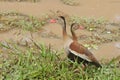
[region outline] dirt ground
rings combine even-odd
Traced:
[[[77,6],[71,6],[63,4],[60,0],[41,0],[41,1],[37,3],[23,2],[0,2],[0,12],[13,11],[14,11],[26,14],[31,15],[38,17],[39,17],[45,13],[46,13],[51,10],[54,11],[60,10],[61,11],[67,14],[71,15],[84,16],[89,17],[93,16],[97,18],[102,16],[111,21],[118,22],[120,22],[120,1],[118,0],[103,0],[105,1],[97,0],[90,0],[92,1],[84,0],[80,0],[80,4]],[[42,42],[48,45],[49,44],[51,44],[53,48],[57,50],[61,50],[63,46],[62,33],[61,33],[62,31],[61,26],[57,24],[49,24],[44,26],[45,31],[42,32],[47,33],[55,33],[53,34],[58,35],[59,38],[55,38],[43,37],[40,36],[41,32],[38,31],[38,32],[33,33],[34,40],[37,41]],[[104,59],[110,59],[115,57],[120,56],[120,41],[116,41],[118,42],[114,42],[101,44],[97,50],[91,50],[99,60]],[[0,41],[8,40],[11,39],[15,39],[13,40],[20,38],[21,36],[26,37],[30,37],[30,33],[28,32],[26,32],[22,34],[16,38],[16,35],[13,34],[20,31],[16,29],[14,29],[9,31],[0,33]],[[76,33],[79,34],[83,34],[80,31]],[[67,29],[70,36],[71,35],[68,28]],[[118,27],[120,27],[119,25]],[[117,43],[117,47],[116,45]]]

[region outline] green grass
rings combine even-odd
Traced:
[[[32,31],[36,31],[41,29],[41,27],[47,23],[46,21],[46,17],[43,17],[42,20],[36,17],[30,16],[31,15],[26,15],[21,13],[15,12],[1,12],[0,15],[0,20],[1,24],[0,31],[7,31],[14,28],[19,28],[23,30]]]
[[[116,63],[112,62],[109,64],[102,64],[103,68],[98,68],[98,69],[93,66],[90,66],[84,70],[82,70],[81,65],[81,64],[74,63],[68,60],[69,59],[61,60],[59,56],[54,53],[50,48],[48,48],[41,44],[36,47],[28,47],[24,50],[23,50],[18,46],[13,44],[11,48],[1,44],[1,50],[2,48],[6,49],[8,57],[9,58],[5,58],[1,57],[2,62],[1,66],[2,66],[0,70],[1,74],[0,78],[2,79],[0,80],[102,80],[119,80],[120,78],[120,67],[115,67],[119,64],[114,64]],[[1,56],[5,53],[0,53],[0,57]]]

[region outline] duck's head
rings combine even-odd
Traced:
[[[84,27],[77,23],[72,23],[71,26],[71,31],[79,30],[83,30],[84,28]]]
[[[80,29],[80,25],[77,23],[72,23],[71,26],[71,31],[74,31]]]
[[[50,20],[50,23],[57,23],[61,25],[62,25],[63,28],[66,28],[66,24],[65,17],[63,16],[58,16],[58,17]]]

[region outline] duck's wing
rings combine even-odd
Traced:
[[[99,65],[100,66],[99,62],[98,61],[92,53],[86,48],[82,45],[77,42],[72,42],[69,47],[69,51],[73,54],[89,62],[92,62]]]

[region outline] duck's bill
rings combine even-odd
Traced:
[[[55,19],[51,19],[50,22],[51,23],[56,23],[56,20]]]

